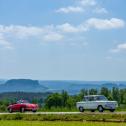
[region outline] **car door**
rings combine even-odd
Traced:
[[[94,97],[92,96],[88,98],[87,107],[88,105],[87,109],[94,109]]]
[[[20,103],[17,103],[13,104],[12,108],[14,112],[15,111],[19,111],[20,109]]]
[[[90,109],[91,105],[89,104],[91,104],[90,97],[85,97],[85,100],[84,109]]]
[[[97,97],[95,96],[93,96],[90,101],[89,108],[92,109],[97,109],[98,105],[97,101],[96,100]]]

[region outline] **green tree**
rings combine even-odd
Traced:
[[[98,93],[97,89],[90,89],[89,92],[90,95],[97,95]]]
[[[59,107],[62,107],[62,96],[60,94],[56,93],[49,95],[45,101],[45,106],[50,109],[52,107],[57,107],[55,108]]]
[[[83,89],[79,92],[77,101],[82,100],[86,94],[87,96],[88,94],[88,90],[84,89]]]
[[[109,97],[109,93],[110,93],[108,89],[109,88],[103,87],[102,86],[100,93],[100,94],[105,96],[108,97]]]
[[[74,98],[73,97],[69,97],[67,100],[67,105],[66,103],[67,107],[67,108],[72,109],[75,105],[76,102]]]
[[[114,87],[112,89],[112,97],[114,101],[115,99],[118,103],[119,105],[120,103],[120,93],[118,88]]]
[[[69,97],[68,93],[67,92],[63,90],[61,95],[62,99],[62,106],[65,107],[67,106],[67,101]]]
[[[112,100],[112,97],[111,90],[107,89],[109,88],[103,87],[102,87],[100,91],[100,94],[105,96],[110,100]]]
[[[120,104],[126,103],[126,102],[125,99],[126,101],[125,95],[126,97],[126,89],[120,89]]]
[[[38,99],[34,98],[33,97],[32,103],[38,104]]]

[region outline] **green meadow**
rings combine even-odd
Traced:
[[[48,122],[42,121],[0,121],[0,126],[126,126],[126,123],[107,123],[103,122],[105,123],[101,122],[71,122],[73,121],[65,122],[55,121],[51,122],[53,121]]]

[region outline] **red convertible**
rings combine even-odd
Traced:
[[[22,112],[22,113],[26,111],[29,111],[36,112],[38,108],[38,105],[36,104],[32,104],[25,100],[20,100],[15,103],[8,106],[8,108],[7,108],[10,113],[17,111]]]

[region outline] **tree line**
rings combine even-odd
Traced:
[[[84,96],[89,95],[103,95],[107,97],[109,99],[107,100],[112,100],[117,101],[119,105],[124,104],[126,104],[126,89],[121,89],[114,87],[111,89],[105,88],[107,87],[103,87],[99,90],[95,89],[91,89],[87,90],[88,89],[83,89],[78,93],[80,94],[74,95],[69,95],[66,91],[62,91],[62,93],[55,93],[48,96],[45,101],[45,107],[48,107],[46,108],[51,109],[51,107],[56,107],[54,108],[61,107],[66,107],[70,109],[71,109],[76,106],[76,102],[81,101],[83,100]]]
[[[63,91],[60,93],[26,93],[22,92],[10,93],[4,93],[0,94],[0,111],[6,111],[6,109],[8,105],[13,103],[17,101],[18,100],[23,99],[28,100],[32,103],[36,103],[39,104],[40,108],[44,108],[48,110],[52,108],[66,108],[71,109],[76,107],[76,102],[81,101],[83,100],[84,96],[89,95],[102,95],[106,96],[109,100],[113,100],[117,101],[119,105],[124,104],[122,105],[126,105],[126,89],[121,89],[114,87],[111,89],[105,88],[107,87],[103,87],[99,90],[95,89],[91,89],[87,90],[88,89],[82,89],[78,94],[74,95],[69,95],[67,91]]]

